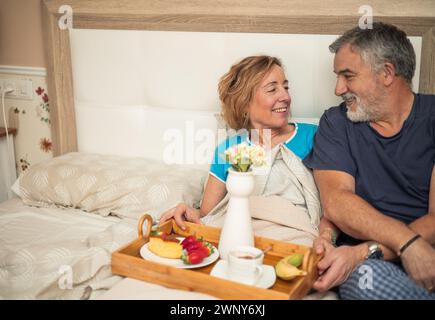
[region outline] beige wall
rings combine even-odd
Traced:
[[[0,65],[39,67],[45,67],[45,61],[43,48],[42,27],[42,17],[41,0],[0,0]]]

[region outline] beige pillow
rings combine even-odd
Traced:
[[[203,185],[207,175],[205,171],[177,165],[166,165],[156,161],[139,158],[129,158],[94,154],[70,153],[35,165],[29,168],[19,179],[20,194],[24,203],[30,205],[44,207],[52,206],[77,208],[105,216],[111,214],[123,217],[137,218],[146,213],[151,214],[154,219],[158,219],[162,213],[180,202],[184,202],[192,206],[197,206],[201,199],[203,191]]]

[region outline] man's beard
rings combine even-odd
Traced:
[[[353,122],[374,122],[379,120],[381,116],[380,105],[380,101],[376,101],[372,95],[368,99],[371,107],[367,107],[367,105],[361,102],[361,100],[359,96],[350,93],[346,93],[341,96],[344,101],[352,99],[355,99],[354,103],[356,111],[351,111],[350,107],[347,107],[347,112],[346,114],[349,120]]]

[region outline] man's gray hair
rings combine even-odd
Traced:
[[[382,68],[384,63],[388,62],[394,64],[396,71],[396,75],[403,76],[407,83],[411,86],[415,70],[416,62],[414,49],[405,32],[392,25],[379,22],[375,22],[372,29],[362,29],[356,27],[346,32],[332,43],[329,48],[332,53],[337,53],[340,48],[346,44],[350,44],[352,48],[360,53],[363,60],[371,66],[372,70],[377,72]]]

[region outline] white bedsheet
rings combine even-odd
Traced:
[[[111,253],[122,245],[136,238],[136,228],[137,222],[129,219],[121,219],[114,217],[104,217],[74,209],[44,208],[37,208],[24,205],[20,199],[12,199],[0,205],[0,298],[7,299],[76,299],[94,297],[98,296],[98,290],[92,292],[92,296],[85,290],[89,285],[103,289],[112,286],[122,278],[112,275],[110,271],[110,261]]]

